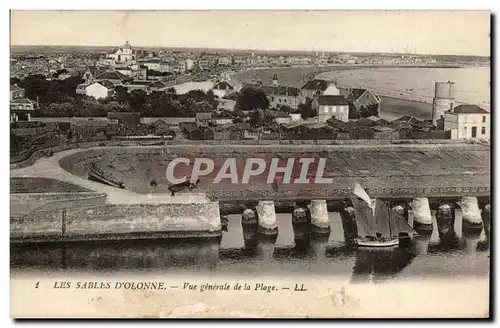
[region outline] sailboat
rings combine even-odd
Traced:
[[[399,245],[399,237],[403,235],[408,236],[419,235],[406,221],[399,213],[392,209],[385,203],[379,199],[372,200],[360,185],[356,183],[352,193],[355,194],[351,198],[355,212],[357,231],[356,245],[362,247],[393,247]]]

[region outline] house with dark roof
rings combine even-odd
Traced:
[[[326,80],[320,79],[314,79],[308,81],[303,85],[301,89],[301,93],[304,98],[308,97],[312,99],[316,96],[327,95],[340,95],[340,92],[334,84],[334,83]]]
[[[132,79],[124,74],[116,70],[109,70],[104,72],[103,72],[95,76],[94,81],[97,82],[104,80],[107,80],[111,82],[116,85],[118,84],[122,84],[130,82]]]
[[[451,135],[451,139],[470,139],[479,138],[490,139],[490,124],[491,120],[490,116],[490,112],[476,105],[464,104],[455,107],[451,110],[445,112],[444,118],[444,131],[450,131]]]
[[[317,110],[317,117],[318,122],[325,122],[331,118],[335,118],[341,121],[347,122],[349,119],[349,107],[347,99],[345,97],[338,95],[324,95],[318,97],[314,99],[311,105],[313,108]]]
[[[381,100],[380,96],[374,92],[368,89],[354,88],[350,88],[341,92],[341,94],[345,95],[346,99],[358,110],[362,107],[367,107],[371,105],[376,105],[378,110],[380,108]]]
[[[227,82],[226,81],[222,81],[218,83],[212,88],[213,93],[221,99],[226,96],[233,92],[234,92],[234,87]]]
[[[299,104],[304,102],[305,100],[298,88],[288,86],[278,85],[264,85],[260,84],[246,83],[243,88],[250,87],[262,90],[266,95],[270,103],[270,107],[279,108],[283,106],[287,106],[293,109],[297,109]]]

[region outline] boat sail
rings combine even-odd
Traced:
[[[374,247],[382,247],[397,246],[399,243],[399,237],[401,233],[405,233],[409,235],[413,235],[417,234],[416,232],[399,213],[394,210],[390,209],[388,205],[379,199],[372,200],[360,185],[357,182],[353,190],[354,197],[352,197],[352,201],[356,216],[357,235],[358,235],[356,242],[358,246]]]

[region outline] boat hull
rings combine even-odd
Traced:
[[[88,175],[88,178],[89,180],[101,183],[117,188],[123,189],[125,188],[123,185],[105,178],[94,172],[90,171]]]
[[[356,242],[357,246],[361,247],[381,248],[399,246],[399,239],[394,239],[382,242],[378,241],[373,241],[359,240],[359,238]]]

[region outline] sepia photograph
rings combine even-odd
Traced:
[[[491,15],[490,11],[326,10],[198,10],[10,10],[10,294],[12,318],[475,318],[490,319],[491,163]]]

